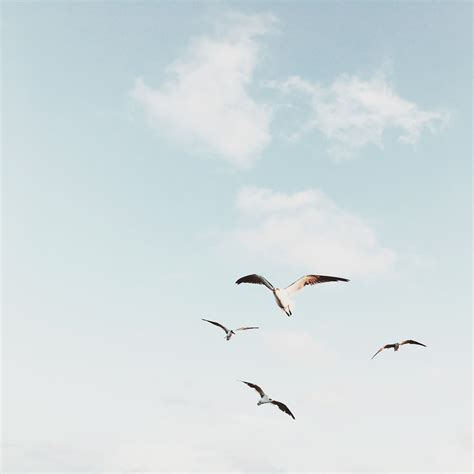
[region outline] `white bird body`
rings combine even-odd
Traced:
[[[265,393],[257,403],[257,405],[259,405],[267,403],[272,403],[273,400],[269,398]]]
[[[285,289],[275,288],[272,291],[278,306],[289,316],[293,313],[292,312],[293,302],[291,301],[287,292]]]
[[[260,275],[255,274],[251,274],[240,278],[236,281],[236,284],[247,283],[260,284],[265,286],[270,290],[271,290],[278,306],[284,311],[287,316],[292,316],[292,308],[293,304],[290,298],[290,296],[308,285],[312,285],[327,282],[341,281],[348,282],[349,280],[345,278],[320,275],[307,275],[300,278],[284,289],[274,287],[267,279]]]

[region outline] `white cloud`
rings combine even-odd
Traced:
[[[270,131],[271,109],[266,105],[257,103],[249,94],[248,89],[252,82],[254,71],[260,60],[261,54],[258,38],[268,32],[274,22],[274,17],[267,15],[249,15],[233,14],[226,17],[225,32],[217,37],[203,36],[191,41],[187,56],[174,62],[168,69],[169,78],[158,88],[149,87],[141,78],[137,79],[131,95],[143,105],[154,122],[161,129],[165,128],[180,140],[187,140],[192,149],[199,147],[216,154],[238,166],[248,166],[257,159],[270,140]]]
[[[298,76],[293,76],[281,83],[271,82],[272,86],[284,92],[299,92],[310,98],[310,117],[303,126],[292,138],[297,139],[301,134],[314,130],[321,132],[329,142],[329,151],[336,158],[346,158],[354,156],[362,147],[371,144],[383,147],[383,133],[390,129],[399,130],[399,142],[412,144],[417,141],[422,131],[427,129],[433,132],[435,125],[444,123],[449,118],[446,113],[422,110],[414,103],[400,97],[384,74],[379,73],[365,80],[355,75],[341,74],[327,87],[306,80]]]
[[[246,214],[253,214],[257,215],[279,211],[293,211],[312,203],[317,199],[322,200],[326,199],[322,193],[316,190],[309,190],[295,193],[292,195],[285,194],[262,188],[243,188],[237,196],[236,205],[239,210]]]
[[[250,252],[271,260],[291,265],[300,270],[330,274],[337,272],[350,278],[355,275],[378,275],[390,270],[395,260],[395,252],[380,245],[374,231],[365,220],[342,209],[324,193],[318,190],[309,190],[292,194],[279,193],[271,190],[251,187],[245,187],[237,194],[236,205],[242,216],[242,225],[233,232],[233,240]]]

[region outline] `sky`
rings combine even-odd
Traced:
[[[472,85],[472,5],[467,2],[298,2],[2,2],[2,472],[470,472],[472,465],[471,179]],[[234,284],[238,277],[259,273],[281,288],[305,274],[335,275],[350,279],[350,283],[329,283],[306,288],[296,296],[293,317],[284,316],[264,286]],[[285,402],[296,417],[295,421],[269,404],[257,407],[258,395],[237,380],[256,382],[273,398]],[[238,334],[228,343],[223,332],[200,319],[217,320],[229,327],[256,325],[261,329]],[[406,339],[420,340],[428,347],[408,346],[370,358],[381,345]]]

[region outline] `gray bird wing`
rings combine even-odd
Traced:
[[[296,418],[294,416],[288,407],[283,403],[278,401],[272,400],[272,402],[271,403],[275,405],[282,411],[290,416],[294,419]]]
[[[371,360],[372,359],[378,354],[385,349],[394,348],[395,346],[395,344],[388,344],[383,346],[372,356]]]
[[[264,391],[257,385],[249,382],[243,381],[241,379],[241,382],[256,390],[260,395],[262,398],[265,394]]]
[[[341,281],[348,282],[349,280],[344,278],[331,276],[317,275],[307,275],[300,278],[287,287],[286,290],[290,295],[298,291],[308,285],[313,285],[326,282]]]
[[[227,334],[228,330],[226,327],[219,323],[214,321],[209,320],[202,318],[202,320],[219,327],[223,329]]]
[[[407,340],[400,342],[400,345],[408,344],[412,344],[419,345],[424,347],[428,347],[424,344],[413,340]]]
[[[261,284],[265,285],[268,289],[273,290],[274,288],[273,286],[267,279],[260,275],[255,274],[251,274],[240,278],[235,282],[236,284],[247,283],[257,284]]]

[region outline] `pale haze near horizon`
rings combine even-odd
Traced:
[[[470,472],[472,465],[472,385],[471,258],[472,6],[467,3],[233,3],[230,8],[218,3],[2,3],[3,266],[2,373],[2,472],[143,472],[147,471],[310,472]],[[295,297],[294,315],[287,319],[264,287],[234,284],[238,276],[260,272],[276,286],[285,286],[306,273],[337,275],[352,281],[308,287]],[[289,404],[296,421],[271,406],[257,407],[258,395],[237,379],[259,383],[270,396]],[[201,321],[205,317],[231,326],[256,325],[261,329],[239,334],[226,343],[223,332]],[[370,358],[381,345],[409,338],[421,341],[429,347],[408,346]]]

